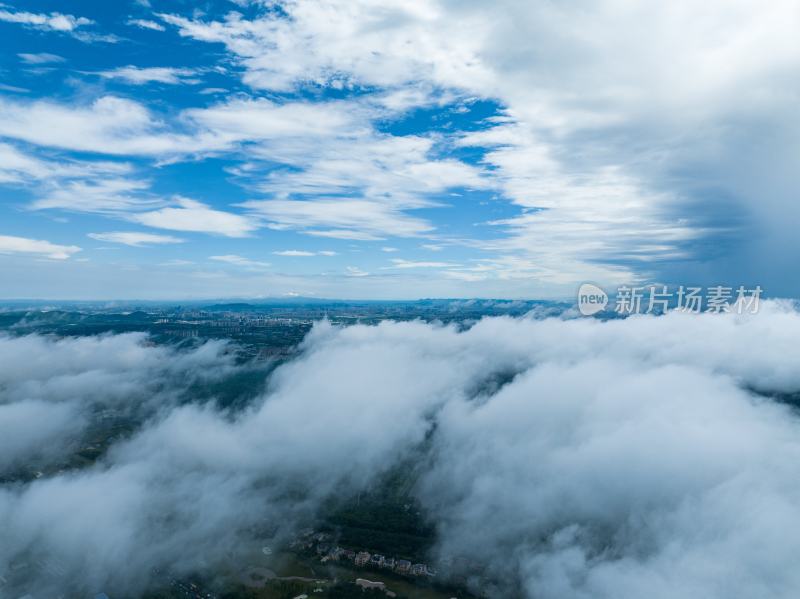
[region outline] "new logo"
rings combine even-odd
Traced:
[[[608,296],[602,288],[590,283],[585,283],[580,286],[578,293],[578,308],[580,313],[585,316],[591,316],[603,310],[608,305]]]

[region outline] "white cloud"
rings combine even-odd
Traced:
[[[350,229],[316,229],[302,231],[306,234],[311,236],[354,241],[372,241],[381,240],[385,238],[369,232]],[[282,229],[287,227],[281,226]]]
[[[305,201],[282,199],[248,202],[245,206],[268,219],[277,227],[301,229],[312,235],[342,239],[373,240],[391,236],[421,236],[433,230],[432,224],[409,215],[405,211],[437,205],[428,196],[459,186],[486,188],[489,184],[478,169],[452,159],[438,159],[431,156],[436,139],[418,136],[395,137],[374,131],[369,122],[382,114],[368,102],[348,101],[275,103],[267,100],[233,100],[202,109],[185,110],[173,127],[159,121],[148,109],[136,102],[106,95],[87,106],[67,106],[50,102],[17,103],[0,100],[0,133],[36,144],[77,150],[121,154],[167,156],[247,149],[248,161],[234,171],[246,183],[280,198],[303,194]],[[98,186],[85,182],[72,183],[78,193],[62,188],[36,203],[36,207],[60,207],[67,204],[90,205],[79,197],[84,190],[97,191]],[[175,74],[134,70],[127,74],[145,79],[170,80]],[[153,198],[111,195],[123,203],[143,201]],[[265,163],[292,167],[274,169],[264,177]],[[331,199],[329,195],[353,196],[357,194],[369,199]]]
[[[62,57],[54,54],[41,52],[43,53],[19,53],[18,55],[21,60],[26,63],[35,65],[56,63],[60,63],[66,60]]]
[[[182,391],[174,386],[175,379],[218,380],[233,371],[231,360],[225,356],[226,343],[215,342],[184,352],[148,343],[141,333],[65,338],[60,339],[34,335],[0,336],[0,449],[0,474],[6,474],[8,468],[22,465],[29,468],[56,463],[71,451],[78,449],[78,444],[100,408],[131,416],[145,417],[172,404]]]
[[[214,256],[210,256],[210,259],[215,261],[224,263],[249,269],[258,270],[268,268],[272,265],[267,262],[251,260],[238,255],[218,255]]]
[[[308,257],[320,255],[323,256],[333,256],[337,254],[336,252],[326,250],[320,251],[294,250],[283,250],[279,251],[274,251],[273,254],[281,256],[290,257]]]
[[[441,268],[451,268],[457,265],[447,262],[425,261],[411,261],[403,259],[391,259],[392,266],[388,267],[382,267],[385,269],[398,269],[421,268],[432,268],[436,269]]]
[[[107,177],[90,180],[73,180],[65,182],[54,181],[42,193],[42,197],[32,202],[31,208],[35,210],[55,209],[78,212],[87,212],[112,214],[132,210],[140,210],[162,205],[163,201],[145,192],[149,189],[149,182],[125,178],[111,178]]]
[[[367,277],[370,273],[359,268],[354,266],[347,266],[345,270],[345,275],[349,277]]]
[[[0,235],[0,254],[27,254],[37,256],[41,256],[56,260],[63,260],[67,259],[72,255],[82,250],[77,246],[69,246],[54,244],[48,241],[12,236]]]
[[[208,109],[187,111],[186,116],[214,133],[217,139],[232,143],[246,143],[249,161],[234,172],[259,190],[280,197],[303,195],[310,201],[321,201],[318,211],[329,210],[328,195],[365,195],[376,204],[379,200],[391,205],[384,209],[402,215],[402,210],[432,205],[426,196],[456,186],[486,187],[489,183],[480,176],[479,170],[457,161],[431,158],[435,139],[415,136],[395,137],[373,131],[370,121],[382,114],[366,101],[335,101],[313,104],[302,102],[279,105],[264,100],[228,101]],[[278,163],[292,168],[274,169],[265,177],[262,161],[271,164]]]
[[[16,102],[0,99],[0,134],[39,145],[116,155],[132,154],[156,155],[188,150],[191,145],[191,139],[184,135],[165,132],[163,124],[157,121],[144,106],[134,101],[112,96],[106,96],[95,100],[90,106],[70,106],[44,100],[29,102]]]
[[[4,143],[0,143],[0,182],[7,183],[16,182],[23,183],[27,177],[43,178],[48,175],[48,169],[46,164],[39,160],[22,152],[13,146]]]
[[[146,29],[157,31],[165,31],[165,27],[159,23],[151,20],[143,19],[131,19],[126,23],[129,25],[141,28]]]
[[[225,45],[245,69],[243,81],[256,88],[289,91],[311,84],[333,88],[372,87],[397,111],[430,103],[430,94],[414,94],[414,89],[446,89],[455,99],[476,97],[498,101],[505,109],[497,130],[467,134],[464,145],[494,146],[485,161],[507,198],[522,208],[546,210],[506,220],[505,243],[485,249],[522,268],[510,277],[527,272],[554,282],[592,277],[615,281],[653,274],[660,262],[685,258],[696,240],[721,234],[696,217],[710,208],[747,216],[752,235],[739,234],[747,250],[732,252],[725,265],[749,278],[758,277],[761,263],[780,261],[781,271],[792,269],[786,246],[796,247],[796,236],[785,211],[798,217],[793,167],[787,159],[767,161],[761,157],[794,155],[800,133],[795,115],[793,74],[800,68],[800,48],[795,42],[798,19],[795,2],[783,0],[768,5],[752,0],[731,4],[718,0],[699,8],[691,0],[634,7],[614,1],[561,5],[503,2],[499,7],[472,3],[335,1],[325,4],[303,0],[283,5],[288,18],[271,11],[250,18],[234,12],[219,20],[160,15],[183,36]],[[337,169],[323,170],[324,164],[313,171],[327,186],[336,180]],[[769,151],[762,148],[768,129]]]
[[[356,104],[345,102],[320,103],[294,102],[279,104],[266,100],[233,100],[202,109],[187,109],[171,124],[159,119],[140,102],[115,96],[103,96],[88,104],[68,104],[45,100],[29,101],[0,100],[0,134],[43,146],[121,155],[166,156],[235,149],[242,142],[260,142],[273,161],[288,162],[299,160],[313,143],[321,138],[362,135],[371,131],[362,119],[367,113]],[[138,69],[134,66],[106,72],[106,76],[123,76],[138,83],[149,79],[170,82],[187,71],[179,69]],[[279,145],[269,150],[269,141]]]
[[[413,218],[394,208],[391,204],[363,199],[319,199],[311,201],[289,200],[253,200],[243,203],[242,206],[279,227],[297,229],[312,235],[342,239],[365,240],[381,239],[387,236],[412,237],[424,234],[432,230],[433,226],[421,219]]]
[[[280,256],[303,257],[307,257],[314,256],[315,252],[300,250],[284,250],[280,251],[276,251],[272,253]]]
[[[299,101],[281,104],[265,99],[233,99],[207,108],[186,110],[184,116],[210,131],[231,142],[248,141],[275,141],[291,150],[293,140],[323,139],[337,135],[354,136],[370,129],[364,118],[369,114],[357,104],[344,101],[315,103]]]
[[[414,493],[424,517],[436,527],[436,547],[431,558],[464,557],[475,595],[571,599],[635,597],[702,599],[793,598],[800,583],[795,557],[800,548],[800,483],[795,472],[800,453],[800,422],[796,410],[766,395],[800,391],[797,345],[800,315],[790,306],[768,302],[757,316],[675,314],[603,322],[592,319],[487,318],[467,328],[410,322],[336,328],[325,322],[314,327],[298,355],[272,374],[268,391],[238,412],[178,401],[187,381],[218,380],[219,371],[231,371],[235,353],[216,343],[187,352],[147,344],[141,334],[55,341],[34,336],[0,339],[0,392],[15,426],[0,436],[0,444],[24,455],[40,439],[50,439],[53,453],[62,448],[64,410],[54,410],[52,421],[31,399],[80,408],[137,405],[155,389],[162,411],[112,447],[97,466],[48,475],[0,492],[0,526],[6,533],[0,563],[4,570],[32,544],[65,573],[60,579],[48,568],[27,589],[43,597],[73,581],[77,587],[140,590],[153,568],[167,563],[175,574],[246,563],[253,527],[275,531],[268,544],[278,546],[321,513],[332,497],[344,502],[376,484],[391,467],[414,460]],[[443,578],[459,566],[457,562],[438,568]]]
[[[117,243],[137,247],[153,245],[183,243],[185,240],[172,236],[140,232],[132,232],[119,232],[89,233],[88,237],[99,241]]]
[[[461,270],[447,270],[442,274],[447,278],[468,283],[476,283],[485,281],[488,277],[487,273],[481,272],[472,272]]]
[[[26,25],[34,28],[62,32],[72,32],[76,29],[93,23],[90,19],[63,14],[55,12],[48,14],[31,13],[22,11],[18,12],[14,12],[6,10],[0,10],[0,21],[15,23]]]
[[[535,276],[556,283],[572,280],[600,280],[612,283],[635,280],[652,260],[681,258],[685,243],[705,233],[686,223],[667,216],[666,207],[676,199],[668,193],[649,192],[641,182],[614,167],[579,173],[565,172],[564,168],[552,155],[552,149],[517,124],[510,124],[467,135],[459,142],[464,145],[489,148],[484,160],[495,169],[495,175],[508,197],[523,209],[522,214],[491,223],[500,227],[506,235],[481,245],[497,255],[505,276]]]
[[[702,263],[715,234],[740,235],[744,249],[728,251],[725,266],[742,278],[755,279],[768,259],[776,272],[790,271],[797,240],[791,223],[799,217],[792,160],[800,137],[795,111],[793,76],[800,64],[796,37],[797,13],[791,0],[776,0],[766,9],[754,0],[744,0],[735,6],[716,0],[700,8],[688,0],[633,8],[611,0],[566,6],[501,3],[500,9],[472,3],[337,0],[324,4],[300,0],[283,5],[284,11],[255,10],[215,19],[197,12],[192,18],[162,14],[157,17],[186,37],[224,45],[243,70],[244,83],[258,89],[294,91],[310,84],[340,90],[376,90],[346,101],[288,102],[236,98],[207,108],[187,109],[167,119],[130,100],[103,97],[89,106],[0,100],[0,134],[36,144],[85,151],[173,158],[215,152],[247,152],[247,162],[232,169],[240,183],[281,203],[263,206],[272,225],[337,239],[369,240],[430,234],[434,225],[407,212],[429,206],[442,191],[458,187],[500,190],[519,212],[494,221],[497,239],[472,244],[495,258],[482,277],[496,281],[534,279],[563,287],[585,278],[613,283],[657,276],[664,264],[678,260],[704,274],[712,270]],[[453,105],[466,114],[475,97],[499,102],[502,113],[490,130],[399,136],[381,133],[374,124],[417,106]],[[364,218],[329,218],[329,197],[361,197],[383,206]],[[442,157],[441,148],[455,142],[463,148],[489,150],[477,166]],[[50,28],[50,16],[4,11],[5,19]],[[295,214],[314,202],[319,222],[298,223]],[[714,222],[716,213],[741,217],[738,232]],[[58,26],[78,27],[74,16]]]
[[[14,93],[29,93],[31,90],[27,88],[23,88],[18,86],[13,86],[6,84],[0,84],[0,90],[6,91]]]
[[[278,159],[301,168],[298,172],[280,171],[271,173],[258,185],[264,192],[301,193],[318,195],[360,192],[371,197],[384,197],[398,204],[421,206],[425,204],[425,195],[440,192],[454,187],[487,188],[492,184],[481,173],[480,169],[452,159],[438,159],[432,156],[436,138],[411,135],[396,137],[365,131],[358,135],[338,135],[329,139],[323,138],[309,139],[304,143],[283,143],[254,148],[255,155],[268,159]]]
[[[248,217],[233,213],[214,209],[198,201],[177,196],[174,201],[175,206],[170,206],[153,211],[134,213],[127,216],[129,220],[152,227],[180,231],[209,233],[229,237],[247,237],[258,228],[258,224]]]
[[[130,164],[105,161],[55,160],[39,158],[23,151],[13,145],[0,142],[0,183],[28,184],[33,181],[48,184],[46,191],[52,191],[72,179],[111,177],[129,174],[131,170]],[[102,186],[98,183],[95,187]]]
[[[68,447],[70,439],[80,432],[86,423],[83,417],[75,407],[65,403],[61,404],[40,399],[23,399],[12,403],[0,403],[0,472],[4,472],[10,466],[19,464],[34,465],[47,458],[52,458],[49,453],[58,453],[52,449],[55,444],[62,450]]]
[[[149,67],[143,68],[130,65],[110,70],[96,73],[101,77],[109,79],[120,79],[130,84],[139,85],[154,82],[169,84],[195,83],[198,81],[190,79],[196,74],[196,70],[186,68],[164,67]]]
[[[90,19],[56,12],[48,13],[34,13],[22,11],[17,12],[0,9],[0,21],[19,24],[34,29],[67,34],[74,38],[87,43],[101,42],[114,43],[121,41],[119,37],[113,34],[100,34],[85,30],[86,26],[94,24]]]
[[[374,105],[363,101],[295,102],[280,104],[266,100],[235,99],[203,109],[186,109],[172,125],[165,124],[138,102],[107,96],[87,106],[67,106],[50,102],[17,103],[0,101],[0,134],[42,145],[115,154],[149,155],[173,158],[187,154],[247,150],[248,161],[233,171],[243,183],[282,199],[302,195],[306,199],[253,200],[242,205],[274,228],[296,229],[318,237],[355,240],[377,240],[393,236],[420,237],[434,230],[430,222],[408,215],[409,210],[437,205],[428,196],[459,186],[486,188],[489,184],[477,169],[452,159],[438,159],[431,156],[436,139],[417,136],[395,137],[373,131],[370,122],[382,114]],[[52,190],[34,202],[34,207],[79,210],[142,210],[160,201],[147,193],[145,181],[110,180],[103,182],[74,181]],[[105,73],[148,80],[175,81],[176,72],[128,69]],[[169,207],[158,213],[132,216],[134,221],[149,224],[159,214],[175,214]],[[257,228],[234,214],[239,232]],[[267,176],[262,174],[268,163],[290,167],[273,169]],[[347,199],[332,199],[332,195],[351,196]],[[366,199],[352,199],[355,194]]]
[[[310,81],[316,84],[344,87],[359,83],[387,87],[406,82],[441,77],[451,84],[469,78],[485,80],[481,63],[474,51],[487,32],[476,19],[462,14],[463,34],[455,35],[455,24],[448,25],[446,12],[437,4],[390,2],[376,5],[365,2],[347,3],[348,10],[335,2],[322,6],[306,2],[298,2],[286,7],[292,19],[284,19],[269,13],[251,21],[233,12],[224,21],[204,22],[166,14],[159,15],[165,22],[178,28],[180,34],[203,41],[224,43],[246,68],[245,82],[255,87],[284,91],[292,89],[298,82]]]
[[[195,264],[195,262],[187,260],[179,259],[174,259],[158,264],[161,266],[174,267],[187,266]]]

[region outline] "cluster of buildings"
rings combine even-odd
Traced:
[[[363,550],[357,551],[338,546],[329,542],[330,535],[326,533],[315,533],[308,529],[300,533],[300,537],[291,543],[290,547],[311,550],[316,544],[316,552],[322,562],[335,561],[344,561],[351,562],[357,567],[366,567],[389,570],[403,575],[421,577],[426,576],[431,577],[436,576],[436,570],[423,563],[413,563],[408,560],[371,553]]]
[[[388,557],[378,554],[371,554],[365,551],[362,551],[355,554],[352,559],[355,565],[359,567],[367,567],[382,568],[392,570],[400,574],[416,576],[435,576],[435,571],[423,563],[419,563],[413,564],[407,560]],[[343,553],[345,558],[349,558],[346,549]]]
[[[372,554],[366,551],[355,551],[337,546],[333,547],[325,543],[320,543],[317,547],[317,553],[322,556],[322,561],[352,561],[356,567],[370,567],[391,570],[399,574],[414,576],[435,576],[436,572],[425,563],[413,563],[408,560],[385,556],[378,554]]]

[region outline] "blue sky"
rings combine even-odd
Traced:
[[[30,0],[0,5],[0,297],[65,299],[251,297],[294,295],[348,298],[487,297],[568,297],[585,280],[608,286],[643,283],[760,285],[771,295],[797,295],[798,207],[795,162],[800,150],[798,8],[797,2],[652,2],[496,3],[341,0],[276,2],[245,0],[196,3],[160,0],[51,2]]]

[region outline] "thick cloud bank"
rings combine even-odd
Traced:
[[[800,391],[800,314],[790,305],[770,303],[756,316],[672,314],[615,321],[487,318],[466,331],[420,323],[388,323],[339,329],[322,323],[309,334],[300,356],[274,372],[268,391],[243,412],[222,412],[208,405],[183,405],[161,412],[134,436],[116,444],[95,466],[0,489],[0,528],[9,540],[0,544],[0,571],[23,559],[54,559],[59,569],[30,584],[44,588],[66,576],[80,588],[144,588],[153,567],[169,563],[176,569],[212,568],[257,529],[278,538],[312,517],[326,497],[362,488],[428,439],[417,495],[438,530],[434,561],[471,564],[491,597],[518,593],[537,598],[794,598],[800,591],[796,557],[800,551],[800,422],[792,407],[766,395],[787,396]],[[38,370],[21,368],[3,371],[3,389],[35,389],[2,407],[16,410],[17,429],[43,436],[54,425],[34,402],[52,401]],[[110,344],[97,363],[74,361],[55,344],[34,338],[10,339],[3,343],[35,343],[40,361],[71,378],[120,361],[126,345],[120,337],[69,342]],[[198,370],[211,368],[195,355],[160,349],[170,358],[153,360],[143,371],[163,372],[164,362],[198,360]],[[211,363],[225,360],[208,347]]]
[[[23,337],[0,337],[0,476],[7,469],[23,463],[45,463],[63,454],[66,444],[80,437],[98,411],[112,407],[119,415],[132,416],[164,408],[177,399],[192,382],[218,380],[233,370],[233,356],[226,352],[226,343],[210,342],[189,351],[179,352],[147,343],[144,334],[132,333],[123,335],[57,339],[34,335]]]

